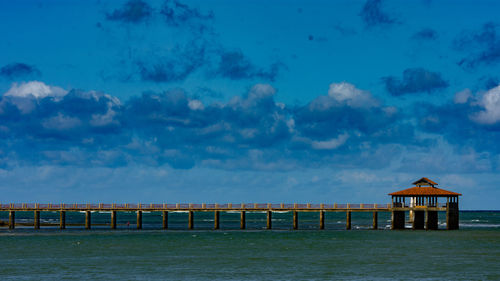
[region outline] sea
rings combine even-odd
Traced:
[[[119,213],[117,219],[118,229],[110,230],[110,213],[92,213],[92,229],[84,230],[84,213],[66,213],[67,230],[58,230],[59,213],[53,212],[41,212],[41,230],[33,230],[33,212],[16,212],[16,229],[10,231],[6,226],[0,227],[0,280],[358,280],[500,280],[500,211],[460,211],[460,230],[446,231],[444,212],[439,217],[439,231],[415,230],[390,230],[390,213],[380,212],[378,218],[379,230],[372,230],[372,213],[352,213],[352,230],[345,230],[345,213],[325,213],[325,230],[319,230],[319,215],[315,213],[299,213],[299,230],[292,230],[292,216],[291,212],[273,213],[273,230],[266,230],[266,213],[247,213],[247,230],[239,230],[239,213],[220,213],[220,230],[213,230],[213,213],[195,213],[193,230],[187,230],[187,213],[169,212],[169,230],[163,230],[161,213],[143,213],[143,230],[136,229],[136,213]],[[8,221],[8,212],[0,212],[0,221]]]

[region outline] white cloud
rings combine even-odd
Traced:
[[[370,92],[362,90],[357,88],[352,84],[345,82],[339,83],[332,83],[329,88],[328,95],[340,103],[346,104],[352,107],[373,107],[379,105],[378,100],[374,99]]]
[[[471,119],[479,123],[486,124],[494,124],[500,120],[500,86],[491,89],[484,93],[480,99],[479,98],[478,104],[484,108],[484,110],[472,116],[471,115]]]
[[[192,110],[203,110],[204,108],[204,106],[202,102],[198,100],[190,100],[188,103],[188,107]]]
[[[59,87],[46,85],[45,83],[37,81],[32,81],[24,83],[19,84],[14,82],[11,87],[4,95],[5,96],[21,97],[28,98],[26,97],[43,98],[49,96],[60,97],[66,95],[67,91]]]
[[[77,118],[63,115],[64,114],[58,113],[58,115],[47,119],[43,121],[42,120],[42,125],[44,128],[58,130],[64,130],[71,129],[80,125],[81,121]]]
[[[349,137],[349,134],[345,133],[341,135],[340,135],[336,138],[331,139],[326,141],[313,141],[311,144],[312,148],[319,150],[326,150],[335,149],[341,146],[346,142]]]
[[[462,104],[467,102],[472,95],[470,90],[469,89],[465,89],[461,91],[456,93],[454,97],[454,102],[457,104]]]

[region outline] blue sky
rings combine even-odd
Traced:
[[[423,176],[433,179],[444,188],[463,193],[462,206],[466,209],[498,209],[500,158],[500,27],[496,13],[500,7],[497,1],[340,1],[173,1],[131,0],[127,1],[0,1],[0,175],[0,201],[51,202],[319,202],[384,203],[390,201],[386,193],[409,187],[411,182]]]

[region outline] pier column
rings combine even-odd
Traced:
[[[412,229],[415,230],[419,230],[424,229],[425,223],[425,211],[413,211],[413,218]]]
[[[116,211],[111,211],[111,226],[110,224],[111,229],[116,229]]]
[[[245,229],[246,227],[246,213],[245,211],[241,211],[240,220],[240,229]]]
[[[220,212],[218,211],[214,211],[214,229],[219,229],[220,227],[220,221],[219,223],[220,216]]]
[[[66,229],[66,212],[64,211],[60,211],[60,215],[59,228],[62,229]]]
[[[87,229],[91,229],[91,212],[89,211],[85,211],[85,228]]]
[[[163,229],[168,229],[168,211],[163,211],[162,215],[163,217]]]
[[[34,211],[34,229],[40,229],[40,211]]]
[[[15,211],[9,211],[9,229],[15,229]]]
[[[373,229],[376,230],[378,229],[378,212],[374,211],[373,214]]]
[[[346,230],[350,230],[351,228],[351,211],[347,211],[346,214]]]
[[[189,211],[188,214],[188,229],[193,229],[194,227],[194,220],[193,211]]]
[[[320,214],[320,224],[319,226],[321,230],[323,230],[325,226],[325,220],[324,215],[325,217],[325,213],[324,211],[320,211],[319,216]]]
[[[266,227],[267,229],[271,229],[272,227],[272,213],[271,211],[267,211],[267,222]]]
[[[426,211],[427,215],[426,222],[426,230],[437,230],[438,228],[438,212],[436,211],[428,211],[430,210]]]
[[[404,229],[405,227],[405,212],[403,211],[394,211],[393,209],[391,217],[391,229],[395,230],[396,229]]]
[[[293,213],[293,229],[296,230],[298,229],[298,212],[294,210]]]
[[[459,214],[458,203],[456,202],[451,202],[447,204],[446,217],[446,224],[447,230],[455,230],[459,229]]]
[[[137,229],[142,229],[142,211],[137,211]]]

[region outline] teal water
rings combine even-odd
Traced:
[[[81,279],[168,280],[332,280],[500,280],[500,212],[461,212],[461,229],[457,231],[396,231],[384,230],[387,218],[378,217],[381,230],[362,230],[371,224],[371,216],[354,214],[352,222],[355,229],[348,231],[342,229],[344,214],[340,213],[327,216],[327,231],[318,231],[315,214],[301,214],[300,228],[305,230],[289,231],[291,221],[286,213],[274,217],[273,225],[284,230],[267,231],[258,229],[265,226],[265,216],[256,214],[249,224],[251,230],[238,231],[238,217],[233,221],[233,214],[227,214],[222,221],[223,230],[214,231],[208,230],[212,225],[210,214],[197,215],[195,221],[196,230],[181,230],[185,225],[184,214],[173,214],[169,220],[174,229],[166,231],[158,229],[162,224],[156,224],[158,217],[154,214],[145,214],[145,230],[136,230],[123,224],[119,230],[109,230],[106,225],[86,231],[77,226],[61,231],[55,228],[45,227],[36,231],[31,228],[21,227],[13,231],[0,227],[0,280]],[[121,223],[134,219],[133,214],[118,217]],[[17,214],[17,221],[30,219],[29,214]],[[97,223],[100,215],[106,220],[106,214],[94,214],[93,221]],[[42,214],[42,222],[51,220],[50,214]],[[0,214],[0,220],[5,219],[5,214]]]

